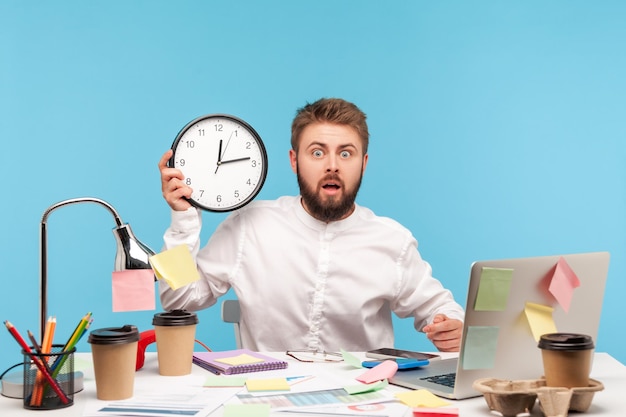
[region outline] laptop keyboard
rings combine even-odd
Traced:
[[[447,374],[438,375],[421,378],[419,379],[433,383],[446,386],[452,388],[454,388],[456,373],[449,373]]]

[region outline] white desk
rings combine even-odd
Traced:
[[[605,353],[596,353],[591,376],[604,384],[605,389],[595,394],[591,407],[585,414],[577,414],[582,417],[601,416],[622,416],[626,405],[624,397],[626,390],[626,366]],[[56,416],[75,417],[82,416],[85,403],[89,398],[95,398],[95,383],[92,369],[83,369],[85,376],[85,390],[74,395],[74,405],[63,409],[47,411],[36,411],[24,409],[22,400],[12,399],[0,396],[0,416]],[[451,401],[455,407],[459,408],[461,417],[494,416],[490,412],[482,396],[470,399],[458,401]],[[167,379],[158,375],[158,365],[155,353],[147,353],[144,368],[137,373],[135,381],[136,387],[148,381],[153,383],[157,379]],[[345,364],[324,364],[314,363],[306,366],[316,367],[323,366],[325,372],[341,372],[346,369]],[[193,364],[192,374],[208,375],[207,371]],[[295,361],[281,353],[272,353],[271,355],[278,358],[284,358],[295,363]],[[90,362],[91,358],[89,353],[79,353],[77,356]],[[532,416],[543,416],[537,404],[533,410]],[[218,417],[222,415],[221,407],[210,415]],[[389,385],[389,390],[399,392],[404,389]],[[262,378],[262,372],[254,375]],[[410,416],[411,412],[407,409],[406,416]]]

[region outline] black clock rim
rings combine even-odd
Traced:
[[[203,120],[211,118],[227,118],[240,124],[250,131],[257,141],[263,161],[262,170],[260,180],[252,193],[245,199],[233,206],[221,208],[208,207],[190,198],[185,198],[192,206],[206,211],[220,213],[235,211],[249,204],[260,192],[266,180],[268,169],[268,160],[266,148],[261,137],[255,129],[248,123],[242,119],[236,116],[224,113],[213,113],[197,117],[186,124],[177,134],[171,148],[173,152],[172,156],[168,162],[168,167],[174,167],[176,149],[183,135],[195,124]]]

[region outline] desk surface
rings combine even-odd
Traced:
[[[581,417],[594,416],[623,416],[624,402],[623,396],[626,391],[626,367],[618,361],[606,353],[596,353],[591,376],[604,384],[605,389],[595,394],[592,405],[586,413],[580,415]],[[95,398],[95,383],[92,369],[83,369],[85,376],[85,388],[83,392],[75,394],[73,406],[59,410],[45,411],[36,411],[23,409],[22,400],[12,399],[0,396],[0,415],[15,416],[35,415],[56,416],[82,416],[86,402]],[[155,353],[147,353],[144,368],[136,373],[135,387],[148,383],[153,384],[161,379],[166,383],[171,382],[165,377],[161,377],[158,373],[158,365]],[[475,398],[450,402],[459,409],[462,417],[494,416],[489,411],[485,401],[481,396]],[[306,366],[316,367],[323,366],[325,371],[339,372],[346,367],[339,364],[321,364],[315,363]],[[193,364],[192,374],[209,375],[208,372]],[[79,353],[78,357],[88,363],[92,361],[89,353]],[[399,392],[405,389],[389,385],[389,391]],[[533,409],[533,416],[541,416],[542,414],[538,406]],[[276,353],[271,355],[295,362],[281,353]],[[222,408],[209,415],[218,417],[222,415]],[[262,373],[255,373],[255,376],[262,377]],[[407,409],[406,416],[410,416],[411,412]]]

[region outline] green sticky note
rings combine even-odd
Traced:
[[[388,379],[383,380],[368,384],[362,384],[347,386],[344,387],[344,389],[348,394],[352,395],[364,393],[369,392],[377,391],[384,388],[388,386]]]
[[[479,311],[505,311],[508,300],[512,279],[513,269],[483,267],[481,274],[479,285],[475,302],[474,310]]]
[[[261,417],[270,416],[270,404],[224,404],[223,417],[248,417],[250,416]]]
[[[203,386],[208,387],[242,387],[246,384],[247,377],[241,376],[220,376],[212,375],[207,377]]]
[[[499,327],[493,326],[469,326],[467,329],[466,339],[462,359],[462,367],[467,370],[476,369],[492,369],[495,364],[495,358],[499,331]]]
[[[362,368],[361,360],[357,357],[351,353],[343,349],[340,349],[344,362],[356,368]]]

